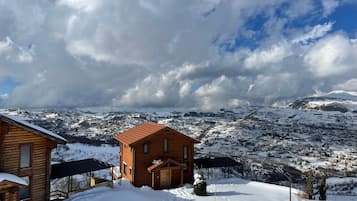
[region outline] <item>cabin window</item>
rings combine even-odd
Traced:
[[[30,177],[28,176],[23,177],[21,178],[26,181],[28,185],[26,187],[22,188],[21,187],[19,191],[20,199],[21,200],[29,200],[31,196],[30,188],[31,184]]]
[[[183,156],[184,160],[188,159],[188,147],[189,146],[185,145],[183,147]]]
[[[123,162],[123,172],[126,176],[127,172],[127,163],[125,162]]]
[[[31,145],[27,144],[24,144],[20,146],[20,168],[27,168],[31,166]]]
[[[168,151],[168,139],[166,138],[164,138],[163,147],[164,152],[167,153]]]
[[[184,162],[186,163],[183,163],[183,170],[186,172],[188,169],[188,165],[189,167],[188,162]]]
[[[149,149],[148,145],[146,142],[143,146],[143,149],[144,153],[148,153]]]

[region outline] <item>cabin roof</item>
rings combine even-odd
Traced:
[[[147,168],[148,172],[151,173],[151,172],[156,170],[167,164],[172,164],[170,165],[178,166],[183,168],[184,166],[184,165],[172,159],[168,159],[164,161],[161,161],[161,160],[154,164],[153,164]]]
[[[152,135],[157,133],[159,131],[166,128],[170,128],[168,126],[161,124],[154,123],[150,122],[146,122],[142,124],[141,124],[126,131],[125,132],[114,135],[114,138],[119,141],[125,144],[131,145],[136,143]],[[196,140],[179,132],[175,132],[179,135],[181,135],[196,143],[200,142]]]
[[[71,176],[84,173],[97,171],[99,170],[106,169],[114,167],[113,165],[96,159],[90,158],[91,159],[86,159],[75,161],[66,162],[57,164],[53,164],[51,167],[51,179],[61,178],[64,177]]]
[[[29,184],[26,181],[15,175],[7,173],[1,172],[0,173],[0,184],[7,181],[8,182],[9,182],[19,185],[26,186]]]
[[[1,120],[9,124],[14,125],[34,133],[38,135],[46,138],[61,144],[65,144],[67,141],[66,139],[59,135],[52,132],[48,130],[38,126],[30,123],[23,119],[21,117],[3,114],[0,114],[0,120]]]
[[[236,167],[241,166],[243,165],[239,163],[235,160],[231,158],[227,157],[209,157],[207,158],[202,158],[194,159],[194,161],[195,165],[199,168],[210,168],[227,167]]]

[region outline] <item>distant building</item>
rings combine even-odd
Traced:
[[[120,169],[122,177],[128,180],[136,186],[148,185],[155,189],[169,188],[179,186],[185,183],[193,182],[194,150],[194,144],[199,142],[198,141],[162,124],[148,123],[144,123],[119,134],[117,134],[113,137],[120,142]]]
[[[63,144],[67,141],[62,137],[47,130],[29,123],[18,118],[6,115],[0,114],[0,201],[16,201],[20,200],[33,201],[45,201],[49,200],[50,188],[51,158],[51,150],[56,147],[58,143]]]

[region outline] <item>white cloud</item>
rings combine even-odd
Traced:
[[[323,9],[323,17],[327,17],[332,13],[333,13],[338,6],[339,6],[340,2],[340,0],[324,0],[322,1]]]
[[[7,37],[1,41],[0,42],[0,56],[5,53],[10,51],[12,48],[12,44],[13,44],[12,40],[8,37]]]
[[[312,27],[311,31],[307,32],[307,33],[300,36],[299,36],[291,41],[294,43],[299,43],[306,44],[313,40],[320,38],[324,36],[329,32],[330,32],[332,28],[334,23],[330,22],[323,24],[319,24],[313,27]]]
[[[254,0],[230,1],[213,0],[207,1],[144,1],[140,0],[126,1],[72,0],[44,1],[33,2],[27,1],[0,1],[0,78],[9,77],[18,83],[4,102],[9,106],[56,106],[105,105],[153,107],[181,107],[211,109],[249,104],[268,104],[310,94],[315,87],[321,90],[327,90],[338,86],[342,88],[348,85],[338,85],[357,76],[352,65],[355,49],[355,42],[344,35],[332,33],[333,22],[302,27],[294,27],[294,23],[288,24],[292,20],[323,18],[322,4],[315,4],[310,1],[299,1],[277,0],[268,1]],[[260,27],[251,27],[251,21],[258,18],[262,20]],[[330,46],[339,56],[327,51]],[[328,2],[325,6],[326,14],[328,9],[332,10],[333,6],[328,7]],[[230,47],[232,52],[225,51]]]
[[[345,82],[337,84],[334,86],[333,87],[334,90],[340,90],[353,91],[357,92],[357,78],[353,78],[353,79],[348,80]]]
[[[350,39],[346,36],[342,34],[338,33],[322,39],[315,44],[308,52],[305,56],[304,60],[309,69],[315,76],[320,77],[336,76],[337,75],[345,74],[352,71],[356,71],[357,67],[356,65],[357,61],[357,43],[352,43]]]
[[[293,54],[289,46],[286,42],[282,42],[282,43],[275,45],[274,45],[268,49],[259,50],[259,49],[250,54],[245,60],[244,63],[247,68],[254,69],[258,69],[265,66],[282,62],[283,59]]]
[[[99,0],[60,0],[56,3],[59,5],[63,6],[67,6],[74,9],[86,12],[90,12],[94,10],[100,5],[101,1]]]
[[[25,48],[19,45],[12,41],[10,37],[6,36],[3,40],[0,40],[0,58],[3,57],[4,59],[12,61],[18,63],[31,63],[33,59],[34,50],[33,47],[29,48]]]
[[[206,110],[213,110],[221,108],[227,108],[240,106],[249,104],[248,102],[235,98],[236,92],[235,93],[234,81],[222,75],[210,83],[208,83],[199,88],[195,93],[198,102],[200,103],[201,109]]]

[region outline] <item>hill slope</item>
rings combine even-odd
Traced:
[[[227,179],[211,181],[207,188],[209,195],[207,196],[197,196],[191,193],[194,191],[190,185],[175,189],[167,190],[157,190],[155,191],[148,187],[136,188],[126,181],[122,181],[122,184],[116,184],[113,189],[105,187],[100,187],[74,195],[65,201],[115,201],[124,198],[125,200],[136,201],[186,201],[190,200],[205,201],[215,200],[226,201],[230,200],[243,201],[285,201],[289,200],[289,188],[281,186],[245,180],[236,178],[232,179]],[[350,196],[331,196],[327,199],[330,201],[350,201],[355,200],[356,197]],[[293,189],[292,201],[302,201],[303,199],[296,197],[297,190]]]

